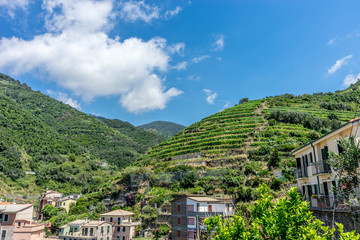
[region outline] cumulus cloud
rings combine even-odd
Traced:
[[[172,18],[179,14],[180,11],[182,11],[182,7],[178,6],[175,9],[171,10],[167,10],[164,15],[164,18],[167,19],[167,20]]]
[[[151,6],[145,3],[145,1],[130,1],[128,2],[124,2],[121,9],[120,14],[123,19],[130,22],[134,22],[140,19],[148,23],[150,22],[154,19],[159,19],[160,15],[160,11],[158,7],[156,6]]]
[[[29,0],[0,0],[0,8],[6,8],[8,13],[10,17],[14,18],[15,14],[15,10],[19,8],[22,9],[26,9],[26,8],[29,4]]]
[[[170,99],[182,93],[179,89],[172,88],[166,90],[161,79],[158,74],[164,73],[168,70],[170,58],[166,40],[162,38],[154,38],[147,41],[134,37],[121,41],[117,38],[110,38],[105,31],[112,24],[113,10],[112,1],[105,0],[101,1],[81,0],[44,0],[43,6],[46,26],[49,32],[35,37],[30,40],[26,40],[14,37],[10,38],[1,38],[0,43],[0,70],[6,70],[16,75],[30,72],[34,70],[40,71],[50,79],[88,101],[100,96],[119,96],[120,102],[128,111],[136,113],[164,108]]]
[[[211,90],[207,89],[203,89],[204,91],[207,95],[206,100],[209,104],[213,104],[215,100],[218,95],[216,92],[212,92]]]
[[[204,60],[210,57],[209,55],[204,55],[202,56],[193,58],[191,61],[191,62],[196,63],[202,62]]]
[[[188,64],[186,61],[182,61],[184,62],[180,62],[174,66],[172,67],[175,69],[179,71],[182,70],[186,69]]]
[[[53,91],[51,90],[47,90],[48,95],[66,104],[70,105],[70,106],[79,110],[81,110],[81,107],[77,100],[75,100],[67,95],[66,93]]]
[[[215,46],[216,46],[214,50],[215,51],[221,50],[223,49],[225,44],[224,39],[224,35],[220,34],[218,38],[215,42]]]
[[[348,74],[345,78],[343,82],[343,86],[348,87],[352,84],[356,83],[360,78],[360,72],[358,75],[352,74]]]
[[[345,57],[336,61],[336,62],[329,70],[328,68],[328,73],[331,74],[335,73],[338,70],[343,66],[347,64],[349,59],[353,58],[352,57],[352,55],[349,55]]]

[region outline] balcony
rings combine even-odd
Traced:
[[[296,177],[299,178],[304,178],[308,177],[308,174],[307,169],[297,169],[296,172]]]
[[[313,175],[315,175],[325,173],[331,173],[331,169],[329,164],[327,162],[321,161],[320,162],[316,162],[310,167],[312,167],[312,171]]]

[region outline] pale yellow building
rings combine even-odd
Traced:
[[[296,167],[297,185],[304,199],[305,199],[310,203],[310,207],[315,208],[332,208],[334,200],[333,187],[337,185],[331,173],[331,169],[327,161],[330,152],[338,153],[342,151],[341,147],[337,144],[337,140],[341,139],[345,139],[351,136],[353,136],[357,144],[360,140],[360,118],[352,120],[333,131],[317,139],[312,141],[293,151],[293,154],[296,159]]]
[[[60,208],[64,208],[68,214],[70,207],[70,206],[72,203],[76,204],[77,200],[77,198],[72,198],[68,196],[67,196],[63,198],[61,198],[56,200],[55,207]]]

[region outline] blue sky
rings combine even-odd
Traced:
[[[171,121],[185,125],[189,125],[236,103],[242,98],[256,99],[287,93],[297,94],[332,91],[343,89],[360,77],[360,27],[358,17],[360,1],[302,0],[295,1],[275,0],[220,1],[210,0],[175,1],[61,0],[0,0],[0,71],[26,83],[33,88],[75,107],[86,113],[119,119],[138,125],[157,120]]]

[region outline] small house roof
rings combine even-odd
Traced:
[[[15,213],[28,208],[34,206],[31,204],[15,204],[9,203],[11,204],[1,205],[0,206],[0,212],[5,213]]]
[[[187,198],[198,202],[220,202],[220,200],[214,198],[208,197],[189,197]]]
[[[130,216],[134,215],[134,213],[127,211],[119,209],[109,212],[101,214],[99,215],[103,217],[110,216]]]

